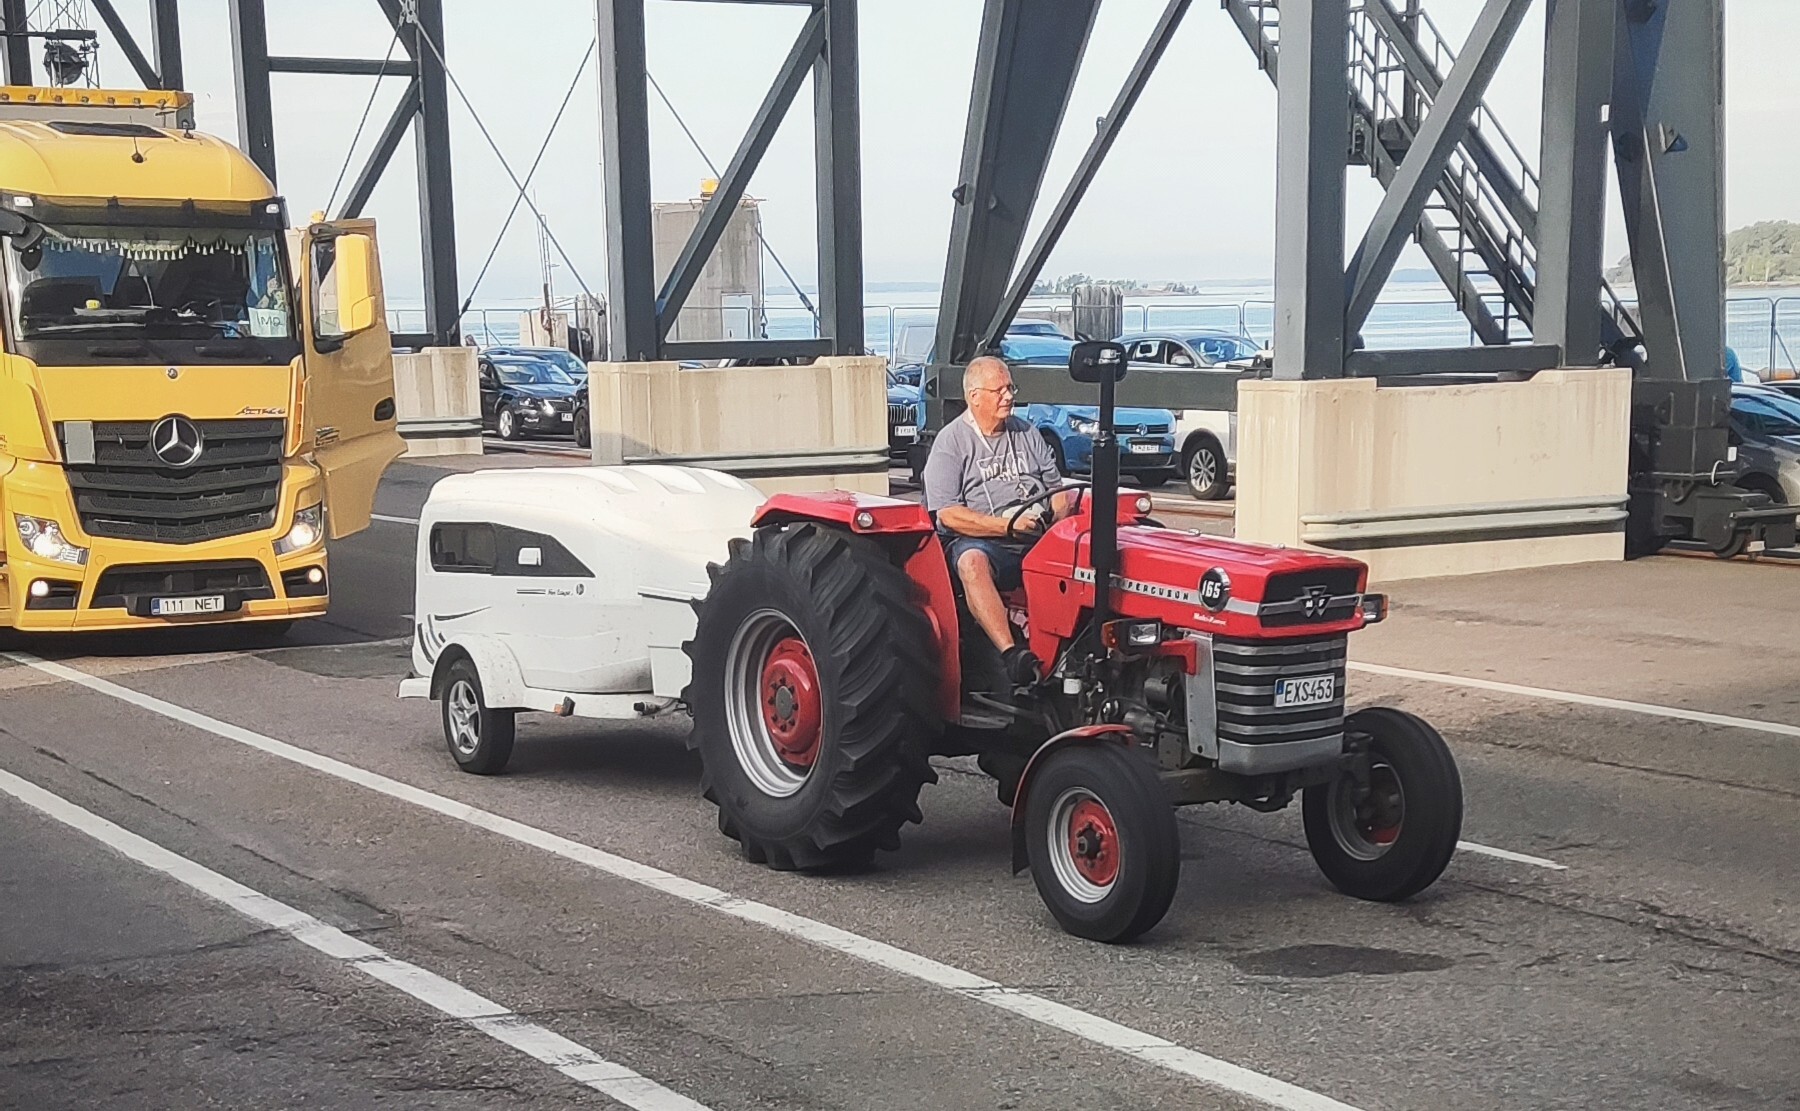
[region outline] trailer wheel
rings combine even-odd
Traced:
[[[1173,806],[1166,789],[1146,759],[1120,744],[1075,744],[1051,752],[1026,784],[1026,849],[1034,882],[1047,907],[1066,933],[1110,944],[1132,940],[1158,924],[1170,906],[1179,880],[1180,844]]]
[[[685,648],[693,661],[692,682],[684,695],[695,719],[689,745],[701,758],[703,793],[719,807],[719,829],[741,843],[745,858],[779,869],[835,869],[866,863],[877,849],[897,849],[901,825],[922,820],[916,799],[923,784],[937,780],[926,758],[941,724],[935,714],[938,668],[931,630],[911,580],[870,540],[811,522],[759,529],[750,542],[737,542],[700,607],[695,637]]]
[[[1448,747],[1434,728],[1414,715],[1390,708],[1371,708],[1349,716],[1345,730],[1368,738],[1369,770],[1366,785],[1349,774],[1304,790],[1303,820],[1309,848],[1323,873],[1342,893],[1372,901],[1399,901],[1424,890],[1440,876],[1457,847],[1463,811],[1463,796],[1459,773]]]
[[[503,771],[511,756],[515,737],[515,712],[491,709],[487,704],[477,669],[470,659],[463,657],[452,662],[446,671],[440,701],[441,715],[446,743],[459,768],[472,774],[493,775]]]

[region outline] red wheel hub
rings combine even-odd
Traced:
[[[1370,795],[1359,816],[1358,831],[1368,843],[1375,845],[1391,845],[1398,839],[1404,819],[1403,797],[1397,777],[1390,768],[1383,765],[1375,769],[1371,775]]]
[[[763,666],[759,688],[763,720],[777,753],[784,762],[797,768],[810,768],[816,761],[822,737],[822,705],[815,663],[805,643],[797,637],[786,637],[773,647]]]
[[[1105,887],[1116,879],[1119,868],[1119,844],[1117,831],[1108,809],[1099,801],[1089,798],[1076,803],[1071,814],[1069,829],[1069,853],[1076,869],[1085,880],[1099,887]]]

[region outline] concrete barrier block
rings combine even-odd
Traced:
[[[479,388],[476,351],[467,347],[428,348],[416,354],[397,354],[393,357],[398,430],[407,444],[406,457],[428,457],[454,455],[478,455],[482,453]]]
[[[589,382],[593,461],[600,465],[661,462],[709,467],[744,477],[767,492],[832,488],[887,493],[886,363],[880,357],[827,357],[807,366],[682,368],[674,362],[591,363]]]
[[[1519,383],[1379,388],[1373,380],[1249,381],[1240,384],[1237,535],[1247,540],[1344,552],[1370,563],[1372,578],[1390,580],[1622,558],[1631,381],[1629,370],[1551,370]]]

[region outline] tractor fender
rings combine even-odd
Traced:
[[[438,653],[431,678],[430,695],[435,700],[442,696],[445,676],[451,662],[464,655],[476,666],[485,702],[492,709],[516,709],[524,706],[526,688],[519,665],[513,653],[498,637],[479,633],[469,633],[450,638]]]
[[[1093,745],[1110,743],[1135,744],[1131,727],[1123,724],[1096,724],[1077,727],[1058,734],[1041,745],[1029,759],[1016,787],[1011,816],[1012,870],[1015,875],[1028,868],[1026,817],[1029,791],[1033,772],[1050,755],[1058,750],[1075,745]]]

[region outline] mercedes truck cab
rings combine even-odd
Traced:
[[[368,527],[377,481],[404,448],[396,429],[392,360],[372,223],[317,220],[294,230],[270,181],[233,145],[193,130],[192,97],[186,93],[0,87],[0,604],[0,627],[35,633],[257,622],[280,624],[326,612],[332,585],[324,543]]]

